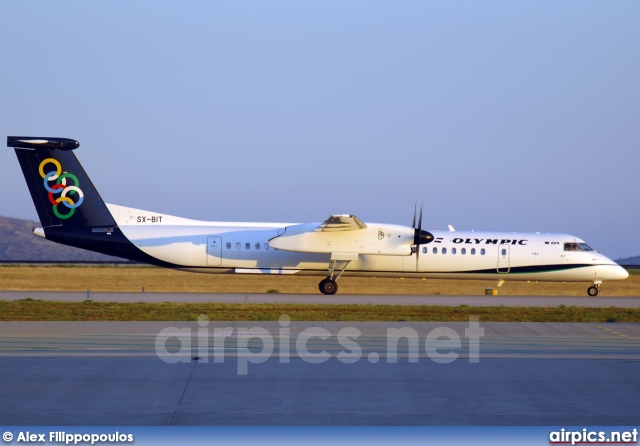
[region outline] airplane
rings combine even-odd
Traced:
[[[589,282],[588,296],[597,296],[602,281],[627,279],[628,272],[613,261],[597,252],[581,239],[567,234],[456,231],[451,225],[448,231],[422,230],[422,206],[419,215],[415,206],[412,226],[381,223],[365,223],[353,214],[336,214],[316,223],[250,223],[201,221],[105,203],[72,151],[79,147],[79,141],[67,138],[7,136],[7,146],[14,148],[38,214],[42,227],[32,229],[35,235],[55,242],[162,267],[201,273],[267,274],[324,276],[318,286],[321,293],[332,296],[338,289],[337,281],[342,276],[454,279],[496,279],[499,287],[505,281]]]

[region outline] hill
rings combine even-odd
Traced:
[[[32,221],[0,216],[0,261],[122,261],[123,259],[63,245],[32,235],[32,228],[41,226],[40,224]]]
[[[631,265],[635,266],[636,265],[640,265],[640,256],[635,256],[633,257],[623,258],[615,260],[617,264],[624,265]]]

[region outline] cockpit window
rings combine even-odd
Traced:
[[[564,246],[564,250],[567,251],[593,251],[593,250],[588,244],[584,243],[565,243]]]

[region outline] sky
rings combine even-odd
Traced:
[[[135,1],[1,2],[0,136],[59,136],[81,141],[75,153],[106,202],[194,219],[220,221],[317,222],[333,214],[356,214],[362,221],[411,225],[416,202],[424,204],[423,228],[530,232],[560,232],[575,235],[613,259],[640,255],[640,207],[637,196],[640,184],[640,1],[489,1],[475,2],[387,1]],[[12,148],[0,149],[0,174],[5,179],[0,201],[0,216],[38,219]]]

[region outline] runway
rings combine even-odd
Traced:
[[[280,322],[0,322],[0,423],[4,425],[577,425],[635,425],[640,415],[640,324],[552,323],[360,323],[290,322],[283,318]]]
[[[94,292],[0,291],[0,300],[11,300],[28,299],[80,302],[88,298],[97,302],[166,302],[203,303],[207,302],[236,303],[334,304],[389,305],[490,306],[527,307],[554,307],[561,306],[640,308],[640,296],[624,297],[552,296],[492,296],[476,295],[472,296],[456,295],[342,295],[326,296],[319,294],[271,294],[219,293],[161,293],[139,292]]]

